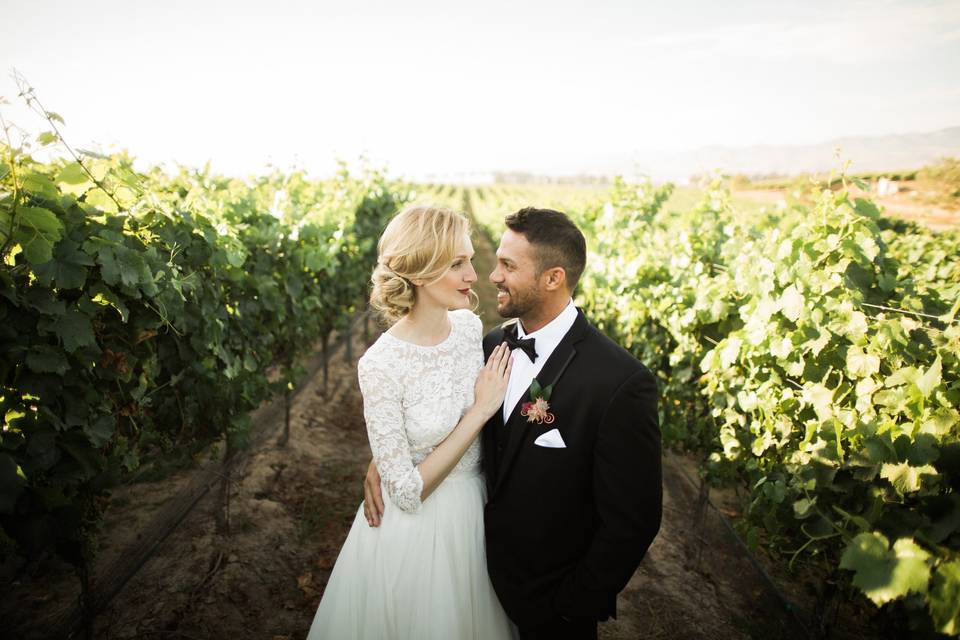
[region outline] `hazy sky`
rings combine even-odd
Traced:
[[[500,168],[570,173],[639,151],[688,149],[706,145],[813,143],[844,135],[902,133],[960,125],[960,1],[692,1],[650,2],[634,1],[473,3],[469,5],[447,1],[243,2],[93,0],[82,2],[5,2],[0,30],[0,94],[14,104],[2,107],[4,116],[35,132],[43,125],[19,109],[11,69],[24,73],[47,107],[67,119],[66,137],[76,146],[124,147],[148,162],[172,159],[195,165],[209,160],[221,171],[247,174],[271,163],[325,173],[338,157],[354,160],[360,153],[407,176]]]

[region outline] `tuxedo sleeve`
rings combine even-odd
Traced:
[[[605,619],[609,616],[611,604],[630,579],[659,530],[662,509],[661,441],[657,410],[658,391],[656,381],[648,369],[641,367],[615,393],[600,423],[594,450],[594,493],[597,527],[587,553],[561,583],[554,600],[557,613],[565,616]]]

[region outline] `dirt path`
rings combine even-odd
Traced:
[[[284,448],[275,444],[283,423],[279,411],[261,427],[266,435],[233,474],[230,497],[230,536],[217,534],[215,526],[216,491],[211,491],[97,618],[97,639],[246,639],[288,640],[305,638],[333,564],[361,500],[361,483],[369,454],[354,361],[346,361],[342,349],[331,364],[331,388],[325,398],[319,371],[294,400],[290,440]],[[601,639],[664,638],[800,638],[799,628],[771,594],[714,512],[702,509],[694,482],[695,466],[689,458],[665,455],[663,525],[645,560],[619,599],[619,618],[600,625]],[[105,557],[124,548],[158,508],[188,480],[192,472],[184,471],[164,480],[127,487],[115,492],[100,543]],[[76,583],[68,573],[47,572],[28,594],[29,585],[20,585],[20,611],[9,629],[22,639],[47,637],[42,618],[44,606],[62,605]],[[490,241],[480,235],[474,240],[483,287],[494,259]],[[481,312],[488,327],[499,320],[488,305]],[[352,342],[354,359],[366,348],[357,334]],[[858,633],[835,633],[833,637],[858,638]]]

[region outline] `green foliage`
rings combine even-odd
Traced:
[[[924,182],[931,183],[948,199],[960,199],[960,158],[946,157],[933,164],[925,167],[917,172],[917,179]]]
[[[295,380],[300,360],[317,340],[345,322],[363,296],[376,253],[376,240],[399,201],[393,188],[377,172],[354,178],[344,169],[333,180],[311,181],[302,174],[273,174],[250,183],[181,169],[173,178],[156,169],[137,175],[125,155],[39,165],[23,150],[0,145],[0,371],[0,522],[3,534],[29,554],[55,545],[68,560],[77,561],[80,547],[96,529],[106,491],[117,482],[171,455],[185,456],[221,439],[233,448],[245,445],[250,426],[246,413]],[[270,383],[265,369],[278,364],[280,376]]]
[[[708,474],[717,478],[740,478],[753,488],[747,514],[774,548],[793,549],[792,558],[851,570],[851,582],[876,603],[920,599],[940,632],[957,634],[957,610],[947,599],[957,591],[955,564],[960,556],[960,412],[960,237],[950,233],[934,234],[915,225],[885,221],[872,203],[823,187],[810,206],[798,205],[762,220],[736,210],[717,181],[694,210],[672,214],[662,208],[670,187],[616,185],[608,204],[594,222],[590,266],[581,298],[590,316],[607,333],[657,372],[662,384],[661,422],[666,443],[709,452]]]

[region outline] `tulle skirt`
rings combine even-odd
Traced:
[[[308,640],[458,640],[463,639],[490,640],[515,638],[516,631],[499,602],[488,577],[485,554],[483,515],[486,488],[483,476],[477,471],[460,471],[447,477],[414,514],[403,512],[385,498],[386,509],[379,528],[368,527],[361,505],[334,567],[308,635]]]

